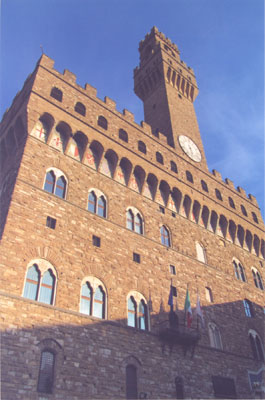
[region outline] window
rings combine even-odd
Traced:
[[[98,126],[102,127],[105,130],[109,129],[108,128],[108,122],[106,118],[102,116],[99,116],[98,119]]]
[[[166,246],[169,247],[170,247],[170,241],[169,230],[163,225],[160,229],[161,239],[161,243]]]
[[[205,290],[206,300],[211,303],[213,303],[213,296],[212,291],[210,287],[206,287]]]
[[[222,350],[222,346],[221,337],[219,329],[214,323],[210,322],[208,326],[209,331],[210,345],[212,347],[216,349]]]
[[[139,234],[143,234],[143,219],[138,210],[133,207],[132,207],[128,209],[126,213],[126,227],[131,230]]]
[[[137,370],[135,366],[133,365],[127,365],[126,368],[126,399],[136,399],[138,398],[137,381]]]
[[[177,297],[177,288],[176,287],[171,285],[172,296],[175,297]]]
[[[176,163],[174,161],[170,161],[170,167],[172,172],[177,173],[178,173],[178,171]]]
[[[140,141],[138,141],[138,150],[144,154],[146,154],[146,146],[144,142]]]
[[[254,212],[250,213],[252,214],[253,221],[258,224],[258,220],[257,216]]]
[[[263,290],[264,290],[264,286],[262,280],[262,279],[258,271],[256,270],[258,269],[252,268],[252,273],[254,281],[255,286],[260,289]]]
[[[187,181],[191,182],[191,183],[195,182],[193,180],[193,178],[192,174],[188,171],[186,171],[186,177]]]
[[[56,278],[52,268],[47,268],[52,265],[45,260],[40,260],[39,266],[37,263],[33,263],[28,269],[27,271],[23,294],[23,297],[29,299],[41,302],[52,305],[54,303],[55,291]]]
[[[93,277],[89,277],[83,284],[81,288],[80,312],[84,314],[96,317],[96,318],[105,319],[106,313],[106,291],[102,283],[98,279]]]
[[[172,275],[176,275],[176,269],[174,265],[170,265],[170,272]]]
[[[47,393],[52,393],[54,377],[54,371],[55,357],[54,353],[48,350],[44,350],[41,354],[40,368],[39,373],[38,384],[37,388],[38,392]]]
[[[247,217],[247,215],[248,215],[246,210],[244,206],[242,204],[241,206],[241,210],[243,215]]]
[[[127,325],[142,330],[148,330],[148,314],[147,303],[141,294],[137,292],[132,292],[132,294],[128,297],[127,304]]]
[[[133,261],[137,263],[140,263],[140,254],[134,252],[133,255]]]
[[[216,376],[212,376],[212,380],[215,398],[226,399],[235,399],[237,398],[234,380],[231,378]]]
[[[126,131],[122,129],[120,129],[119,132],[119,138],[123,141],[127,143],[128,143],[128,135]]]
[[[244,268],[241,263],[237,260],[233,260],[233,264],[235,276],[238,280],[240,280],[244,282],[246,282],[246,278]]]
[[[205,249],[200,243],[196,242],[196,246],[197,258],[198,260],[204,263],[206,263],[206,253]]]
[[[163,214],[165,214],[165,208],[161,206],[159,206],[159,211]]]
[[[208,192],[208,188],[207,183],[203,180],[201,180],[201,184],[202,188],[205,192]]]
[[[59,101],[62,102],[62,100],[63,94],[61,90],[55,87],[53,87],[51,91],[50,96]]]
[[[253,307],[251,301],[250,301],[246,299],[244,299],[243,302],[245,312],[246,316],[251,318],[252,317],[254,316],[253,309]]]
[[[163,165],[164,163],[162,154],[160,152],[156,152],[156,161],[161,164]]]
[[[175,380],[176,395],[176,399],[184,399],[184,392],[183,379],[180,377],[176,377]]]
[[[49,216],[47,216],[46,222],[46,226],[52,229],[55,229],[56,225],[56,219]]]
[[[235,209],[235,205],[233,199],[230,197],[228,197],[230,207],[234,209]]]
[[[77,102],[75,106],[75,111],[83,116],[87,115],[86,114],[86,107],[81,102]]]
[[[89,191],[88,202],[88,211],[89,211],[100,216],[101,217],[106,218],[106,201],[105,197],[101,192],[96,189]]]
[[[259,360],[264,362],[264,350],[259,336],[256,331],[255,331],[251,329],[249,332],[249,338],[252,351],[254,359]]]
[[[222,197],[221,192],[217,189],[215,189],[215,194],[217,199],[221,201],[223,200]]]
[[[101,242],[100,237],[98,237],[94,235],[92,237],[92,242],[95,247],[99,247],[101,246]]]
[[[66,195],[66,191],[67,183],[66,179],[62,172],[59,170],[54,168],[54,169],[49,170],[46,174],[44,185],[44,190],[57,196],[63,199],[64,199]]]

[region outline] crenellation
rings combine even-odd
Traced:
[[[152,129],[150,125],[144,121],[141,121],[140,124],[141,127],[146,134],[150,136],[154,136],[152,134]]]
[[[116,102],[107,96],[105,96],[104,99],[104,103],[108,106],[109,106],[110,109],[114,111],[118,111],[116,109]]]
[[[47,68],[48,69],[52,69],[50,70],[54,69],[54,65],[55,61],[46,55],[44,53],[40,58],[37,64],[38,65],[40,65]]]
[[[98,97],[97,96],[97,89],[90,85],[91,84],[86,83],[85,86],[85,90],[89,96],[93,97],[94,98]]]
[[[224,182],[232,189],[235,190],[235,187],[233,181],[228,178],[225,178]]]
[[[75,84],[80,87],[80,86],[76,84],[76,75],[67,69],[64,69],[63,75],[66,80],[67,81],[71,83],[71,84]]]
[[[135,122],[135,118],[134,114],[126,109],[123,109],[122,115],[130,122],[134,123]]]
[[[222,182],[223,180],[222,176],[220,172],[214,169],[213,168],[212,173],[216,178]]]

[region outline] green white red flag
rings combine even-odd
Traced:
[[[192,312],[190,300],[188,288],[187,287],[186,296],[184,309],[185,313],[185,317],[186,323],[188,328],[190,328],[192,321]]]

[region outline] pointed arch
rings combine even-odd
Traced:
[[[154,200],[155,198],[158,184],[158,180],[156,176],[154,174],[150,173],[149,173],[147,177],[147,179],[145,183],[144,190],[143,194],[150,199]]]

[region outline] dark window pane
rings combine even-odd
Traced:
[[[236,398],[236,392],[234,380],[230,378],[215,376],[213,376],[212,379],[214,391],[215,398],[224,398],[222,399]]]
[[[138,234],[142,234],[143,232],[142,223],[142,219],[140,215],[138,213],[135,218],[135,232],[140,233]]]
[[[141,302],[139,304],[139,310],[138,314],[139,322],[139,328],[142,330],[147,330],[147,308],[143,300],[141,300]]]
[[[44,186],[44,190],[50,193],[53,193],[54,191],[55,180],[55,176],[53,172],[52,171],[48,171],[50,172],[47,172]]]
[[[53,380],[54,376],[54,365],[55,357],[53,353],[48,351],[43,351],[41,357],[40,369],[39,373],[38,386],[38,390],[39,392],[48,393],[52,393]]]
[[[137,371],[135,366],[133,365],[127,365],[126,370],[126,399],[136,399],[138,398],[137,389]]]
[[[66,185],[66,181],[64,177],[62,175],[57,181],[56,183],[55,194],[56,195],[59,197],[64,199],[65,197]]]
[[[104,317],[104,301],[105,295],[101,287],[98,287],[95,292],[93,306],[93,316],[103,319]]]
[[[91,302],[92,290],[88,283],[84,283],[86,284],[82,285],[81,295],[81,299],[80,312],[84,313],[85,314],[91,315]]]
[[[131,210],[128,210],[126,216],[127,214],[127,221],[126,225],[128,229],[133,230],[134,230],[134,216]]]
[[[51,270],[49,270],[45,272],[42,278],[40,289],[39,301],[48,304],[52,304],[53,302],[53,296],[54,290],[55,278]]]
[[[93,193],[95,192],[91,192],[89,195],[88,202],[88,210],[91,212],[96,213],[96,199],[97,199],[95,194]]]
[[[23,297],[33,300],[37,300],[38,290],[39,284],[40,274],[38,270],[37,265],[34,265],[28,269],[24,290]]]
[[[136,304],[132,296],[128,299],[128,326],[136,327]]]
[[[99,196],[98,203],[97,214],[100,216],[105,218],[106,216],[106,204],[105,200],[103,196],[101,196],[100,198]]]

